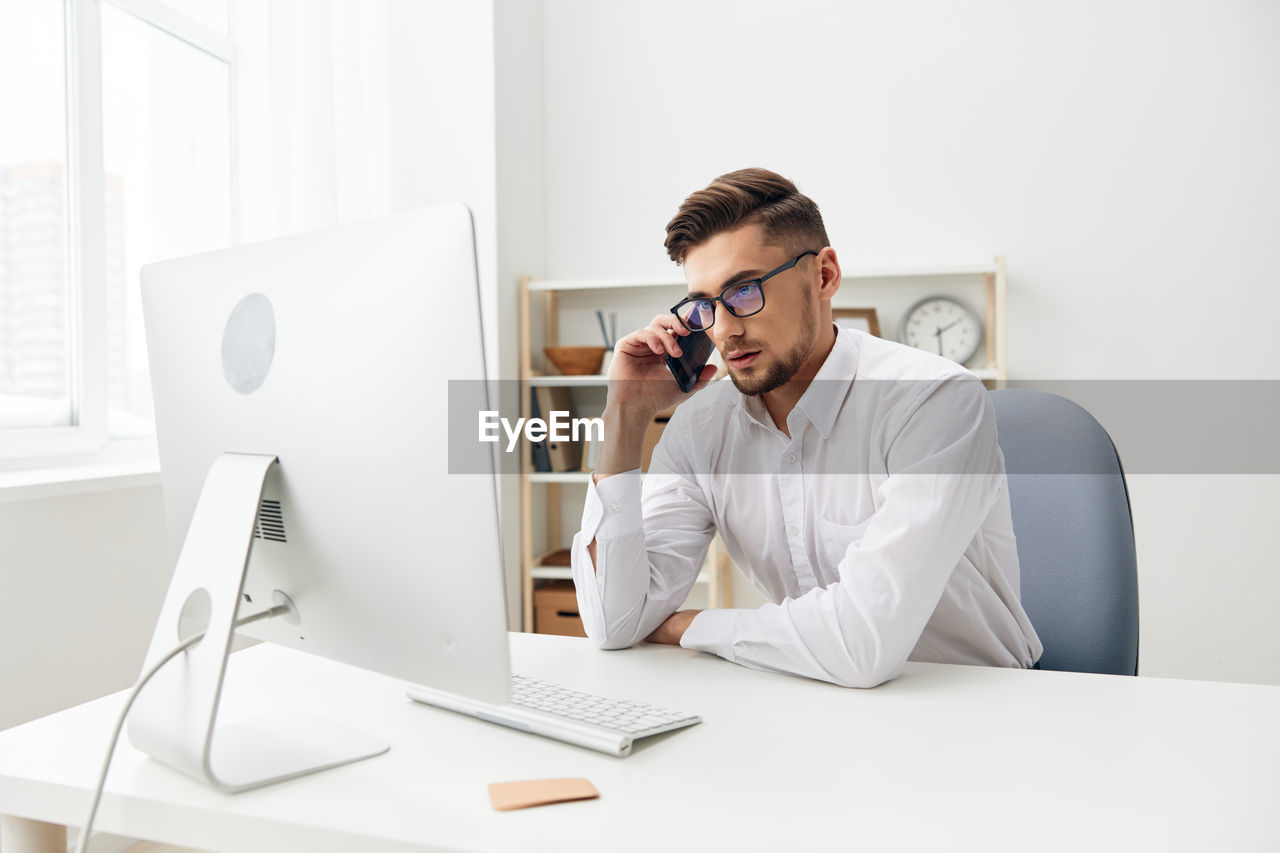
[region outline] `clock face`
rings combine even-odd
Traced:
[[[976,313],[959,301],[944,295],[924,298],[909,309],[902,322],[900,337],[902,343],[943,356],[962,364],[968,361],[977,351],[982,335],[982,325]]]

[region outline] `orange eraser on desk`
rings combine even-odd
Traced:
[[[496,783],[489,785],[489,792],[492,805],[496,810],[512,810],[556,803],[598,798],[600,794],[588,780],[581,778],[563,778]]]

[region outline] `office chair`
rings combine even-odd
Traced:
[[[1136,675],[1138,655],[1138,597],[1135,548],[1131,512],[1123,470],[1110,436],[1086,410],[1061,396],[1027,389],[1002,389],[990,391],[997,418],[998,440],[1006,461],[1013,526],[1021,570],[1021,601],[1045,648],[1038,668],[1052,670]]]

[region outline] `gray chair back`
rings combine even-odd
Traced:
[[[1027,389],[998,389],[990,392],[997,418],[998,440],[1006,461],[1013,526],[1021,570],[1021,601],[1045,648],[1039,668],[1053,670],[1136,675],[1138,655],[1138,595],[1135,545],[1127,488],[1121,464],[1111,439],[1101,425],[1082,407],[1060,396]]]

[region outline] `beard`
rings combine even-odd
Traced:
[[[742,377],[731,370],[728,375],[738,391],[746,396],[755,396],[775,390],[790,381],[805,361],[809,354],[816,336],[816,324],[810,310],[802,311],[801,334],[795,346],[770,365],[761,376],[750,378]]]

